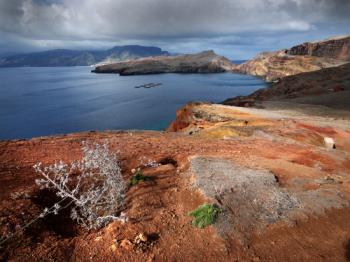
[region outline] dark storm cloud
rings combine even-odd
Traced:
[[[283,42],[277,36],[283,34],[286,40],[292,35],[303,33],[317,37],[329,34],[347,33],[350,22],[350,0],[344,0],[197,0],[25,0],[0,0],[0,48],[4,49],[4,45],[8,39],[15,43],[17,38],[19,46],[25,44],[40,48],[82,46],[106,45],[114,43],[134,42],[141,43],[158,43],[175,51],[183,51],[174,46],[181,47],[191,51],[201,48],[212,48],[224,49],[230,46],[250,46],[258,41],[263,46]]]

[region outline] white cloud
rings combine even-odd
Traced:
[[[0,0],[0,37],[9,34],[15,35],[20,39],[31,40],[33,45],[42,47],[91,45],[95,42],[108,44],[114,42],[122,43],[126,41],[166,43],[170,46],[184,39],[195,39],[190,46],[190,50],[200,43],[199,39],[205,40],[236,35],[241,39],[240,35],[253,36],[263,32],[267,34],[277,32],[284,33],[313,32],[318,24],[334,24],[341,23],[349,25],[350,19],[350,1],[345,0],[206,0]]]

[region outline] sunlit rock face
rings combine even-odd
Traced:
[[[258,76],[264,78],[268,81],[274,81],[280,78],[306,72],[309,72],[342,65],[350,61],[350,37],[335,38],[319,42],[307,43],[295,46],[289,49],[272,52],[263,52],[253,59],[236,67],[235,70],[239,72]]]
[[[287,50],[287,53],[291,55],[307,55],[320,57],[324,57],[336,59],[350,61],[350,36],[346,36],[348,37],[334,38],[328,39],[320,42],[316,42],[306,43],[292,47],[291,49]]]

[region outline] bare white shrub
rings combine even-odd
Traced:
[[[93,229],[102,227],[114,220],[121,220],[126,223],[127,217],[122,213],[117,216],[124,202],[126,187],[117,158],[115,154],[110,153],[107,141],[102,145],[96,143],[91,145],[83,141],[82,149],[83,155],[81,160],[68,165],[61,161],[49,166],[43,168],[41,162],[34,166],[35,171],[42,175],[43,179],[37,179],[36,183],[42,187],[56,190],[59,197],[63,199],[69,199],[73,205],[71,212],[71,218],[88,229]],[[45,216],[48,212],[56,214],[62,207],[57,202],[52,210],[45,209],[41,216]]]

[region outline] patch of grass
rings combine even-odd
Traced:
[[[217,205],[213,204],[204,204],[199,206],[194,210],[188,213],[188,215],[193,217],[192,224],[194,226],[199,228],[203,228],[207,226],[211,225],[215,223],[220,212],[220,209]]]
[[[140,182],[153,180],[152,179],[152,177],[143,175],[142,171],[141,170],[137,170],[135,174],[130,178],[130,183],[129,181],[130,186],[136,185]]]

